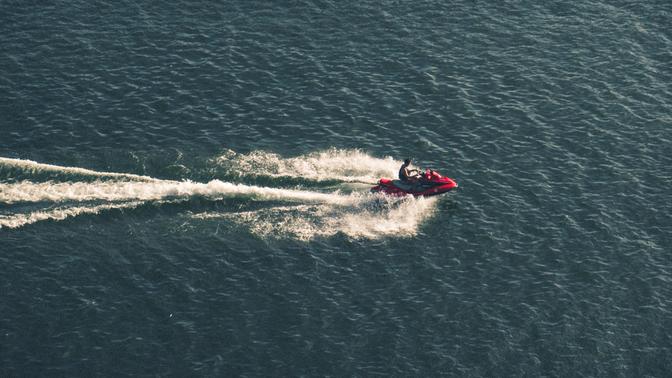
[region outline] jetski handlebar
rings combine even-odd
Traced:
[[[424,168],[420,168],[416,169],[412,169],[410,170],[411,172],[415,171],[417,176],[423,176],[430,177],[433,175],[434,171],[433,169],[428,168],[422,169]]]

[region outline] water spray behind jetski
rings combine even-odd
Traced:
[[[373,157],[359,150],[328,149],[330,150],[311,153],[295,157],[285,158],[273,153],[261,151],[255,151],[245,154],[240,154],[230,150],[210,160],[215,166],[233,175],[261,176],[277,178],[292,178],[296,177],[317,182],[336,181],[347,183],[353,183],[372,184],[377,182],[380,177],[396,176],[399,163],[390,157],[382,158]]]
[[[431,215],[436,200],[397,199],[370,193],[366,190],[348,192],[330,187],[312,190],[243,184],[215,179],[205,182],[166,180],[126,173],[104,172],[76,167],[65,167],[18,159],[0,158],[0,228],[19,228],[41,221],[58,221],[83,215],[97,215],[116,209],[131,211],[147,203],[157,206],[200,198],[212,203],[213,209],[194,214],[191,210],[181,216],[206,227],[216,221],[219,228],[223,223],[247,227],[251,232],[265,238],[291,238],[307,240],[317,237],[329,237],[340,233],[351,237],[364,238],[414,235],[422,222]],[[263,166],[256,171],[274,179],[283,180],[290,170],[297,170],[316,182],[328,182],[330,165],[334,175],[345,184],[360,181],[369,182],[396,169],[397,163],[390,158],[379,159],[358,151],[331,150],[285,159],[277,155],[259,152],[243,155],[227,152],[235,162],[242,162],[250,167],[269,158],[272,164]],[[259,203],[252,210],[227,205],[232,199],[236,203]],[[211,160],[218,163],[222,155]]]

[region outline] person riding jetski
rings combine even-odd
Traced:
[[[417,197],[421,196],[424,197],[434,196],[448,192],[458,187],[458,184],[453,179],[446,177],[431,169],[424,170],[426,172],[421,172],[416,169],[410,169],[411,159],[405,159],[399,170],[399,180],[395,180],[388,178],[381,178],[376,186],[371,188],[372,192],[395,196],[402,196],[411,195]]]
[[[410,169],[408,168],[412,162],[410,158],[406,158],[399,170],[399,178],[402,182],[407,183],[415,183],[422,177],[417,169]]]

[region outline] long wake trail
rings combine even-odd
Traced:
[[[232,183],[213,180],[207,183],[201,183],[186,181],[157,180],[150,182],[114,182],[98,181],[90,183],[86,182],[64,183],[46,182],[38,183],[23,181],[18,183],[0,184],[0,203],[10,204],[40,202],[50,202],[117,201],[127,201],[132,200],[151,201],[169,198],[186,198],[198,196],[215,200],[229,198],[246,198],[260,200],[276,200],[327,203],[335,205],[348,205],[356,201],[357,196],[347,196],[334,193],[324,193],[300,190],[263,187]]]
[[[0,157],[0,224],[0,228],[15,229],[43,221],[58,221],[82,215],[94,215],[117,209],[134,209],[146,203],[158,204],[180,202],[194,198],[201,198],[211,201],[234,199],[244,202],[270,202],[254,210],[243,211],[232,209],[209,211],[187,215],[194,222],[224,222],[246,226],[252,232],[262,237],[288,237],[307,240],[317,237],[328,237],[340,233],[354,237],[374,238],[384,236],[414,235],[422,221],[432,214],[436,200],[412,199],[389,199],[363,191],[346,193],[336,190],[326,191],[251,185],[216,179],[204,182],[169,180],[127,173],[105,172],[76,167],[61,166],[26,160]],[[244,167],[239,172],[255,172],[250,174],[281,178],[296,173],[316,182],[337,180],[346,183],[375,181],[376,177],[387,176],[396,169],[397,163],[390,158],[375,158],[357,150],[332,150],[287,158],[264,152],[241,154],[230,151],[209,160],[217,167],[226,171],[232,166]],[[353,168],[348,164],[355,159],[359,164]]]
[[[83,168],[73,167],[67,167],[55,165],[40,163],[30,160],[17,159],[0,157],[0,168],[5,169],[14,169],[22,171],[27,174],[50,173],[65,175],[78,175],[99,178],[109,178],[122,179],[147,182],[158,181],[158,180],[147,176],[124,173],[103,172],[91,170]]]

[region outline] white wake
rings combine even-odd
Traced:
[[[133,209],[145,203],[158,203],[187,200],[198,197],[214,201],[233,198],[243,201],[270,201],[268,205],[252,211],[229,209],[185,215],[193,222],[217,222],[218,228],[223,223],[246,227],[252,233],[265,238],[292,238],[304,240],[341,234],[358,238],[372,238],[416,235],[422,223],[430,217],[436,207],[437,199],[390,198],[364,190],[356,192],[323,191],[268,187],[221,181],[198,182],[155,179],[151,177],[124,173],[104,172],[75,167],[64,167],[27,160],[0,158],[0,167],[19,171],[21,180],[9,177],[9,182],[0,183],[0,228],[19,228],[41,221],[59,221],[84,214],[93,215],[116,209]],[[250,171],[270,177],[292,176],[298,173],[315,181],[338,180],[343,182],[376,181],[379,177],[393,174],[398,164],[390,158],[376,158],[357,150],[329,150],[301,156],[287,158],[264,152],[254,152],[243,155],[230,151],[211,160],[217,165],[229,165],[242,167],[241,172]],[[30,180],[45,172],[64,177],[61,181]],[[81,181],[81,176],[91,177],[95,181]]]
[[[254,151],[247,154],[239,154],[230,150],[213,159],[214,164],[238,174],[274,177],[299,177],[316,181],[328,181],[335,180],[345,182],[375,182],[381,177],[395,177],[401,163],[389,157],[383,158],[373,157],[359,150],[330,149],[325,151],[311,153],[295,157],[284,158],[277,154],[263,151]]]
[[[18,228],[41,221],[48,220],[52,220],[59,221],[64,219],[81,215],[92,214],[98,214],[104,211],[115,209],[131,209],[145,203],[141,201],[135,201],[118,204],[109,204],[93,206],[79,206],[65,207],[53,209],[35,211],[26,213],[21,213],[9,215],[0,215],[0,228]]]
[[[40,163],[29,160],[6,158],[0,157],[0,166],[19,169],[27,173],[48,173],[69,174],[73,174],[92,177],[122,179],[138,181],[158,181],[156,179],[146,176],[124,173],[103,172],[91,170],[83,168],[73,167],[66,167],[55,165]]]
[[[357,195],[343,195],[336,193],[324,193],[311,191],[264,187],[232,183],[215,180],[205,183],[185,181],[156,180],[151,182],[106,181],[84,182],[72,182],[60,183],[51,181],[39,183],[24,181],[18,183],[0,184],[0,203],[11,204],[22,203],[43,202],[122,201],[135,200],[148,201],[172,198],[205,197],[211,199],[219,199],[239,197],[261,200],[280,200],[305,202],[328,203],[334,205],[348,205],[359,200],[361,196]]]

